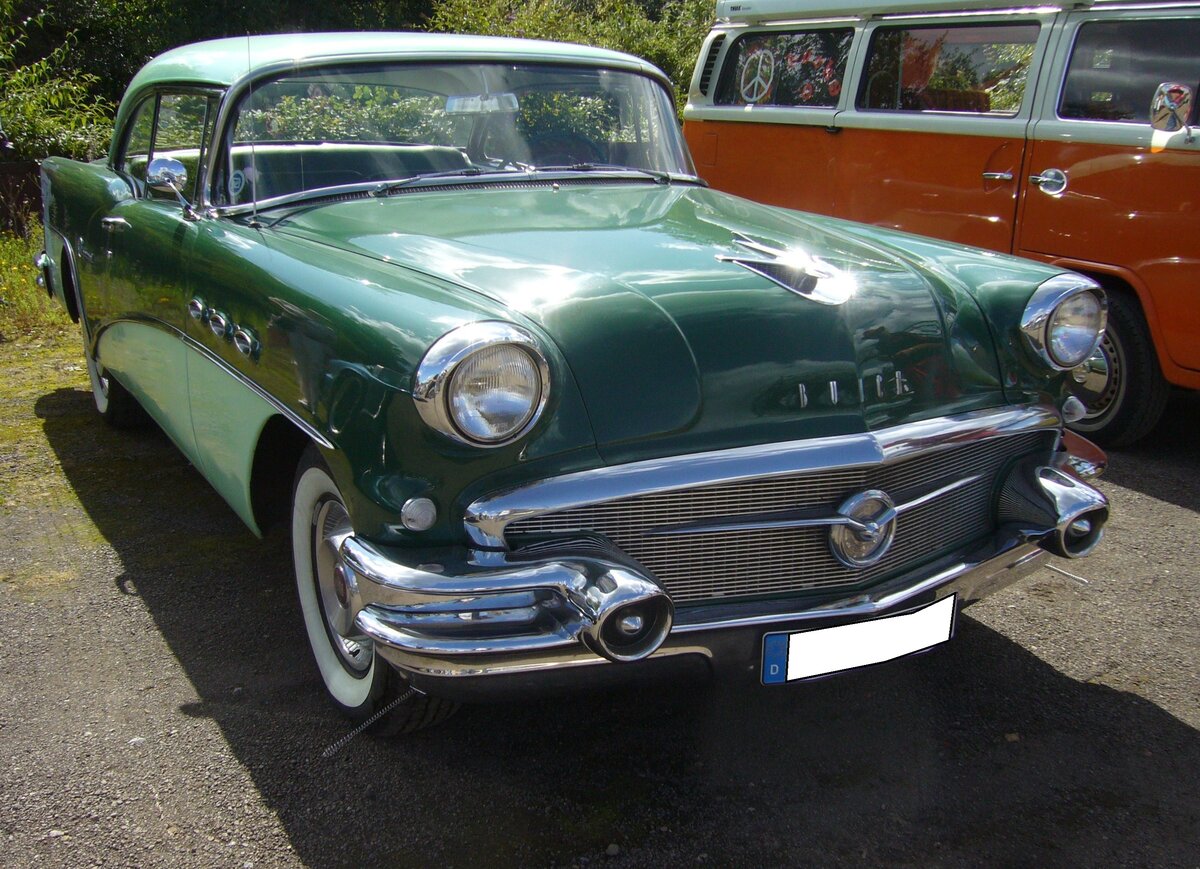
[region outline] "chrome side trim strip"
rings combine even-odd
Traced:
[[[821,470],[880,464],[981,440],[1037,430],[1055,430],[1062,424],[1058,415],[1051,407],[1034,406],[980,411],[901,425],[876,432],[751,446],[705,453],[687,454],[594,469],[542,480],[478,499],[465,510],[464,523],[469,539],[478,547],[505,549],[504,530],[510,523],[542,514],[639,495]]]
[[[335,445],[327,438],[309,421],[272,395],[244,374],[194,338],[181,334],[187,347],[197,351],[225,373],[239,382],[276,410],[301,431],[327,450],[336,450]]]
[[[128,317],[120,317],[105,323],[101,331],[121,322],[127,322],[155,326],[173,334],[180,339],[187,348],[196,352],[256,394],[321,446],[331,450],[337,450],[336,446],[309,422],[305,420],[289,407],[258,384],[203,345],[174,326],[157,319]],[[97,334],[96,341],[100,340]]]
[[[260,385],[190,336],[176,330],[187,347],[198,352],[209,361],[215,364],[225,373],[231,376],[257,395],[321,446],[330,450],[337,450],[336,446],[315,427]]]

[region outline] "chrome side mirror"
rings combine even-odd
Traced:
[[[147,167],[146,182],[151,189],[160,192],[173,194],[183,209],[185,218],[192,220],[197,219],[196,213],[182,192],[186,187],[188,180],[187,170],[183,163],[175,159],[159,157],[152,160]]]
[[[1191,115],[1193,100],[1193,89],[1189,86],[1173,82],[1164,82],[1158,86],[1152,100],[1150,112],[1151,126],[1156,130],[1170,133],[1185,130],[1185,144],[1191,144],[1194,138],[1188,121]]]
[[[149,187],[156,191],[181,196],[183,189],[187,186],[188,176],[186,167],[178,160],[160,157],[152,160],[147,169],[146,180]]]

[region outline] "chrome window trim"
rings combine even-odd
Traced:
[[[883,464],[961,444],[1037,430],[1056,430],[1062,422],[1054,409],[1040,405],[980,411],[910,423],[873,432],[744,447],[705,453],[678,455],[572,473],[505,490],[475,500],[464,512],[464,527],[472,544],[484,548],[505,549],[504,531],[510,523],[539,515],[640,495],[830,469]]]
[[[458,327],[444,334],[433,343],[420,362],[415,375],[412,396],[418,412],[424,422],[436,431],[457,442],[479,448],[494,448],[506,446],[522,438],[536,425],[544,410],[551,390],[549,364],[535,337],[527,330],[514,324],[500,321],[478,321]],[[458,366],[477,351],[504,344],[510,344],[521,348],[532,358],[540,379],[539,395],[529,417],[519,429],[503,439],[492,441],[475,440],[462,433],[453,421],[449,407],[447,391]]]
[[[1088,358],[1095,352],[1103,337],[1107,316],[1107,297],[1098,283],[1082,275],[1071,273],[1064,273],[1050,278],[1039,285],[1027,304],[1022,316],[1020,328],[1030,349],[1045,364],[1055,371],[1069,370]],[[1048,330],[1055,312],[1062,303],[1081,292],[1091,292],[1097,296],[1101,311],[1100,316],[1101,324],[1090,349],[1076,365],[1064,365],[1055,360],[1049,349]]]

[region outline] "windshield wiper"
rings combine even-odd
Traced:
[[[617,171],[634,173],[642,175],[651,179],[658,184],[671,184],[671,178],[669,173],[637,167],[623,165],[587,162],[559,165],[539,166],[533,167],[534,171],[542,172],[547,171],[576,171],[580,172],[603,171]]]
[[[487,170],[476,167],[468,167],[461,169],[444,171],[419,173],[403,179],[381,183],[371,191],[373,196],[383,196],[392,192],[425,180],[461,177],[475,177],[484,175],[505,174],[511,174],[506,170],[491,169]]]

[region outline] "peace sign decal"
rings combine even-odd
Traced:
[[[773,83],[775,60],[772,52],[766,49],[759,49],[751,54],[746,60],[740,76],[740,94],[747,103],[756,103],[766,97],[770,90]]]

